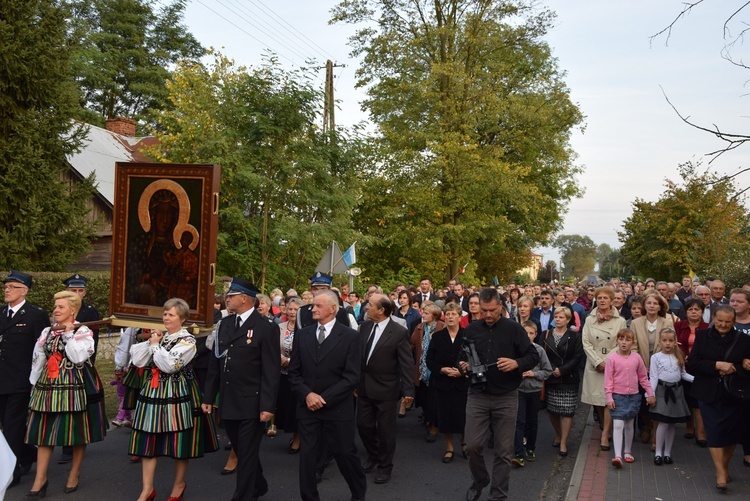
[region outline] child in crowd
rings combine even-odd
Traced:
[[[605,366],[605,380],[604,384],[607,403],[613,422],[613,437],[615,456],[612,461],[612,465],[617,468],[622,468],[623,458],[620,453],[624,450],[624,461],[632,464],[635,460],[632,454],[632,444],[634,432],[634,420],[638,413],[641,401],[641,397],[638,391],[638,383],[646,391],[648,406],[654,405],[655,401],[643,359],[637,354],[631,354],[631,350],[635,342],[635,334],[629,329],[623,329],[618,332],[616,341],[618,349],[608,357]]]
[[[654,459],[654,465],[673,464],[671,450],[675,435],[675,422],[686,422],[690,417],[690,410],[686,402],[682,385],[682,380],[692,382],[694,377],[686,372],[684,355],[677,345],[677,337],[674,329],[668,327],[661,330],[659,334],[659,349],[650,359],[650,381],[651,387],[656,397],[656,403],[650,410],[650,415],[658,424],[656,431],[656,447]]]
[[[543,381],[550,377],[553,370],[550,363],[545,350],[540,346],[533,343],[538,333],[535,322],[528,320],[521,323],[526,331],[529,339],[536,349],[540,358],[539,363],[531,370],[527,371],[522,374],[523,379],[518,389],[518,396],[519,402],[518,406],[516,428],[514,440],[515,456],[512,460],[512,464],[518,467],[524,467],[526,458],[531,462],[536,460],[535,454],[538,425],[538,419],[540,396]],[[526,440],[525,447],[523,440],[525,436]]]
[[[627,326],[629,327],[632,321],[644,315],[645,311],[644,312],[643,300],[640,296],[636,296],[632,298],[630,308],[631,318],[627,320]]]

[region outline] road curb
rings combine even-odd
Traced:
[[[570,481],[567,492],[565,496],[565,501],[577,501],[580,492],[581,484],[585,471],[588,453],[588,448],[590,444],[594,424],[593,415],[589,410],[583,434],[579,444],[578,452],[576,457],[576,461],[572,472]]]

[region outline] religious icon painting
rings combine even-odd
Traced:
[[[116,166],[110,310],[117,317],[140,319],[161,318],[161,306],[170,298],[183,298],[190,307],[188,322],[206,326],[213,324],[213,312],[220,168],[216,165],[136,163],[117,162]]]

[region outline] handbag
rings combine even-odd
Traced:
[[[725,389],[734,399],[745,402],[750,401],[750,378],[742,377],[735,373],[723,377],[723,385]],[[735,338],[727,351],[725,355],[725,359],[728,359],[729,355],[736,344],[739,336],[744,334],[736,333]]]

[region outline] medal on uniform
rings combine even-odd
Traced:
[[[247,344],[251,344],[252,341],[253,331],[251,328],[248,332],[247,336],[247,340],[246,342]]]

